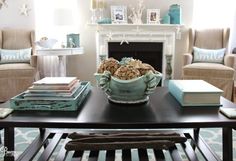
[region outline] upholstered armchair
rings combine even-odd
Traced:
[[[0,102],[3,102],[8,100],[12,97],[22,92],[28,88],[32,83],[35,79],[35,78],[37,71],[37,57],[33,56],[35,48],[34,41],[35,43],[35,36],[34,31],[28,30],[0,30],[0,54],[3,54],[3,49],[5,53],[6,52],[10,52],[8,51],[30,48],[32,48],[31,52],[29,55],[29,61],[27,62],[10,62],[8,58],[8,57],[3,57],[3,55],[1,55],[0,66]],[[6,62],[2,59],[5,58]]]
[[[182,75],[183,79],[201,79],[206,81],[223,90],[224,92],[223,96],[228,99],[233,101],[234,89],[234,69],[235,55],[231,54],[227,52],[227,49],[229,38],[230,31],[227,27],[226,29],[205,29],[199,30],[189,29],[189,44],[188,53],[183,54],[183,68]],[[207,55],[210,57],[205,57],[205,55],[196,55],[199,54],[213,54],[208,52],[214,51],[216,55]],[[220,53],[223,52],[222,57],[222,61]]]

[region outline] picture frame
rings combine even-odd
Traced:
[[[147,23],[150,24],[160,24],[160,9],[147,9]]]
[[[80,47],[80,34],[70,33],[72,34],[67,34],[67,46],[65,47],[70,48],[75,48]]]
[[[127,23],[127,6],[111,6],[111,19],[113,24],[126,23]]]

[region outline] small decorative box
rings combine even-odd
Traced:
[[[76,111],[80,105],[86,97],[91,89],[91,87],[90,82],[81,82],[81,87],[74,97],[68,97],[70,98],[62,97],[52,97],[54,98],[46,97],[45,99],[42,97],[37,98],[39,99],[28,99],[24,98],[24,96],[25,92],[22,93],[10,99],[10,105],[12,109],[17,110],[40,110],[59,111]]]

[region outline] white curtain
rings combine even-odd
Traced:
[[[234,0],[194,0],[194,4],[193,23],[193,27],[196,28],[203,28],[230,27],[231,31],[231,34],[229,44],[229,49],[236,47],[236,39],[233,37],[236,37],[236,1]]]
[[[77,6],[78,8],[77,0],[69,0],[71,1],[65,0],[35,0],[35,15],[36,37],[36,41],[39,41],[41,37],[53,38],[58,40],[58,42],[54,47],[56,48],[60,48],[62,44],[66,45],[66,34],[73,33],[71,32],[76,32],[78,29],[78,23],[74,20],[77,16]],[[59,64],[58,57],[54,56],[40,56],[38,60],[40,75],[41,78],[47,76],[58,76],[59,74]],[[62,15],[59,15],[58,10],[62,10],[67,10],[71,11],[71,15],[74,17],[64,17],[63,19]],[[71,21],[68,21],[68,19],[74,19]],[[70,22],[70,24],[64,24],[67,23]],[[66,61],[65,59],[64,62]]]

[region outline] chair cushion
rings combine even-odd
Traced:
[[[4,49],[0,49],[0,51],[1,59],[0,64],[9,63],[22,63],[22,62],[26,63],[30,63],[31,55],[31,48],[26,48],[28,49],[11,50]]]
[[[234,69],[226,66],[222,64],[214,63],[194,63],[187,65],[183,67],[183,76],[197,77],[201,78],[204,77],[220,78],[227,79],[234,79]]]
[[[24,77],[33,77],[35,75],[36,71],[37,70],[30,65],[31,64],[25,63],[18,63],[14,64],[1,64],[0,67],[0,78],[15,77],[15,78]]]
[[[208,49],[204,49],[195,47],[193,47],[193,53],[194,57],[193,62],[202,62],[215,63],[219,63],[223,64],[225,51],[226,50],[225,48],[221,49],[212,50]]]

